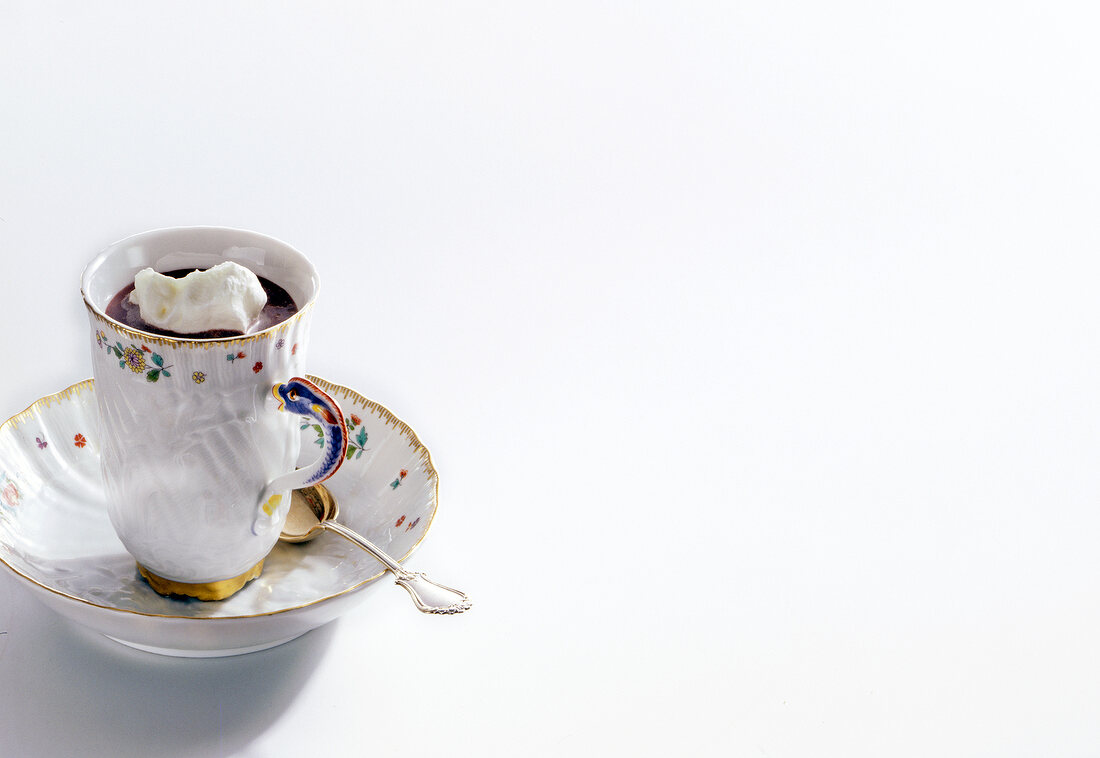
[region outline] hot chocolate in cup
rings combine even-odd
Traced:
[[[82,292],[91,327],[89,338],[100,420],[101,462],[110,521],[144,577],[157,592],[215,600],[230,596],[262,571],[263,560],[277,540],[289,507],[290,490],[327,479],[343,461],[347,433],[339,407],[318,388],[304,379],[311,316],[320,284],[314,267],[302,253],[280,241],[251,231],[214,227],[182,227],[145,232],[117,242],[99,254],[82,273]],[[118,312],[118,298],[143,268],[164,272],[207,269],[226,260],[244,266],[288,295],[294,306],[283,320],[264,324],[255,332],[185,335],[159,332]],[[319,461],[295,471],[300,445],[300,415],[310,415],[326,434]]]

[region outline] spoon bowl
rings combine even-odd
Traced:
[[[357,533],[335,520],[339,512],[339,506],[334,496],[324,485],[318,484],[293,491],[290,508],[284,528],[280,536],[281,541],[292,543],[306,542],[316,538],[324,531],[332,531],[373,555],[395,576],[395,583],[405,588],[409,593],[418,609],[426,613],[448,615],[465,612],[473,606],[465,593],[430,580],[422,573],[408,571],[378,547]]]
[[[319,536],[324,529],[324,521],[337,519],[339,511],[338,505],[330,490],[319,484],[309,487],[292,491],[291,505],[286,522],[280,536],[281,541],[291,543],[307,542]]]

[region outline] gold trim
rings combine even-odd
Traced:
[[[238,337],[207,338],[201,339],[164,336],[131,328],[107,316],[92,304],[82,292],[86,308],[95,320],[121,334],[131,340],[177,348],[185,345],[190,348],[234,347],[248,344],[289,331],[291,327],[313,308],[316,298],[311,300],[288,318],[264,330]]]
[[[261,575],[265,559],[261,559],[255,566],[237,577],[213,582],[197,583],[188,583],[175,581],[163,578],[144,567],[141,563],[136,563],[139,573],[157,593],[166,596],[177,596],[192,597],[204,601],[214,601],[226,599],[240,590],[250,581]]]
[[[387,426],[391,425],[408,437],[408,446],[420,451],[421,462],[430,478],[437,476],[429,451],[423,444],[414,430],[385,407],[364,397],[355,391],[312,375],[307,374],[306,378],[323,389],[331,395],[338,395],[344,399],[358,398],[361,403],[360,407],[364,408],[384,422]]]
[[[109,611],[146,617],[205,622],[221,622],[278,615],[314,606],[327,601],[353,593],[384,575],[385,569],[339,592],[299,605],[268,612],[244,615],[213,617],[200,617],[150,613],[95,603],[46,585],[23,573],[0,557],[0,562],[16,575],[52,594],[69,599],[84,605]],[[85,379],[59,392],[39,399],[22,412],[0,424],[0,432],[10,424],[14,427],[17,419],[21,419],[31,411],[71,397],[86,388],[94,390],[94,379]],[[398,422],[399,426],[415,437],[413,430],[402,422],[387,409],[351,389],[313,375],[306,375],[309,380],[347,399],[357,398],[361,402],[360,407],[376,406]],[[434,508],[421,536],[397,562],[403,562],[412,554],[426,536],[437,513],[439,504],[438,492],[439,486],[437,473],[431,463],[430,453],[421,444],[421,448],[426,456],[434,485]]]
[[[46,408],[55,403],[59,404],[63,401],[71,399],[73,395],[78,395],[85,390],[94,390],[94,379],[87,379],[70,386],[62,391],[41,398],[30,405],[25,409],[6,420],[0,427],[0,431],[9,424],[14,428],[41,409]]]

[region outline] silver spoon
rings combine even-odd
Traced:
[[[310,541],[325,530],[332,531],[367,551],[383,564],[396,578],[396,584],[403,586],[409,593],[420,612],[436,614],[451,614],[460,613],[470,609],[472,604],[465,593],[431,581],[422,573],[408,571],[379,548],[349,528],[335,521],[339,510],[335,498],[322,484],[293,491],[287,520],[280,537],[281,541],[296,543]]]

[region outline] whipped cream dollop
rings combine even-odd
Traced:
[[[141,270],[135,275],[135,287],[129,296],[131,302],[139,306],[142,319],[157,328],[182,334],[191,334],[214,330],[247,331],[260,314],[268,298],[257,276],[250,270],[234,262],[226,261],[204,271],[196,270],[179,279],[155,272],[151,267]]]

